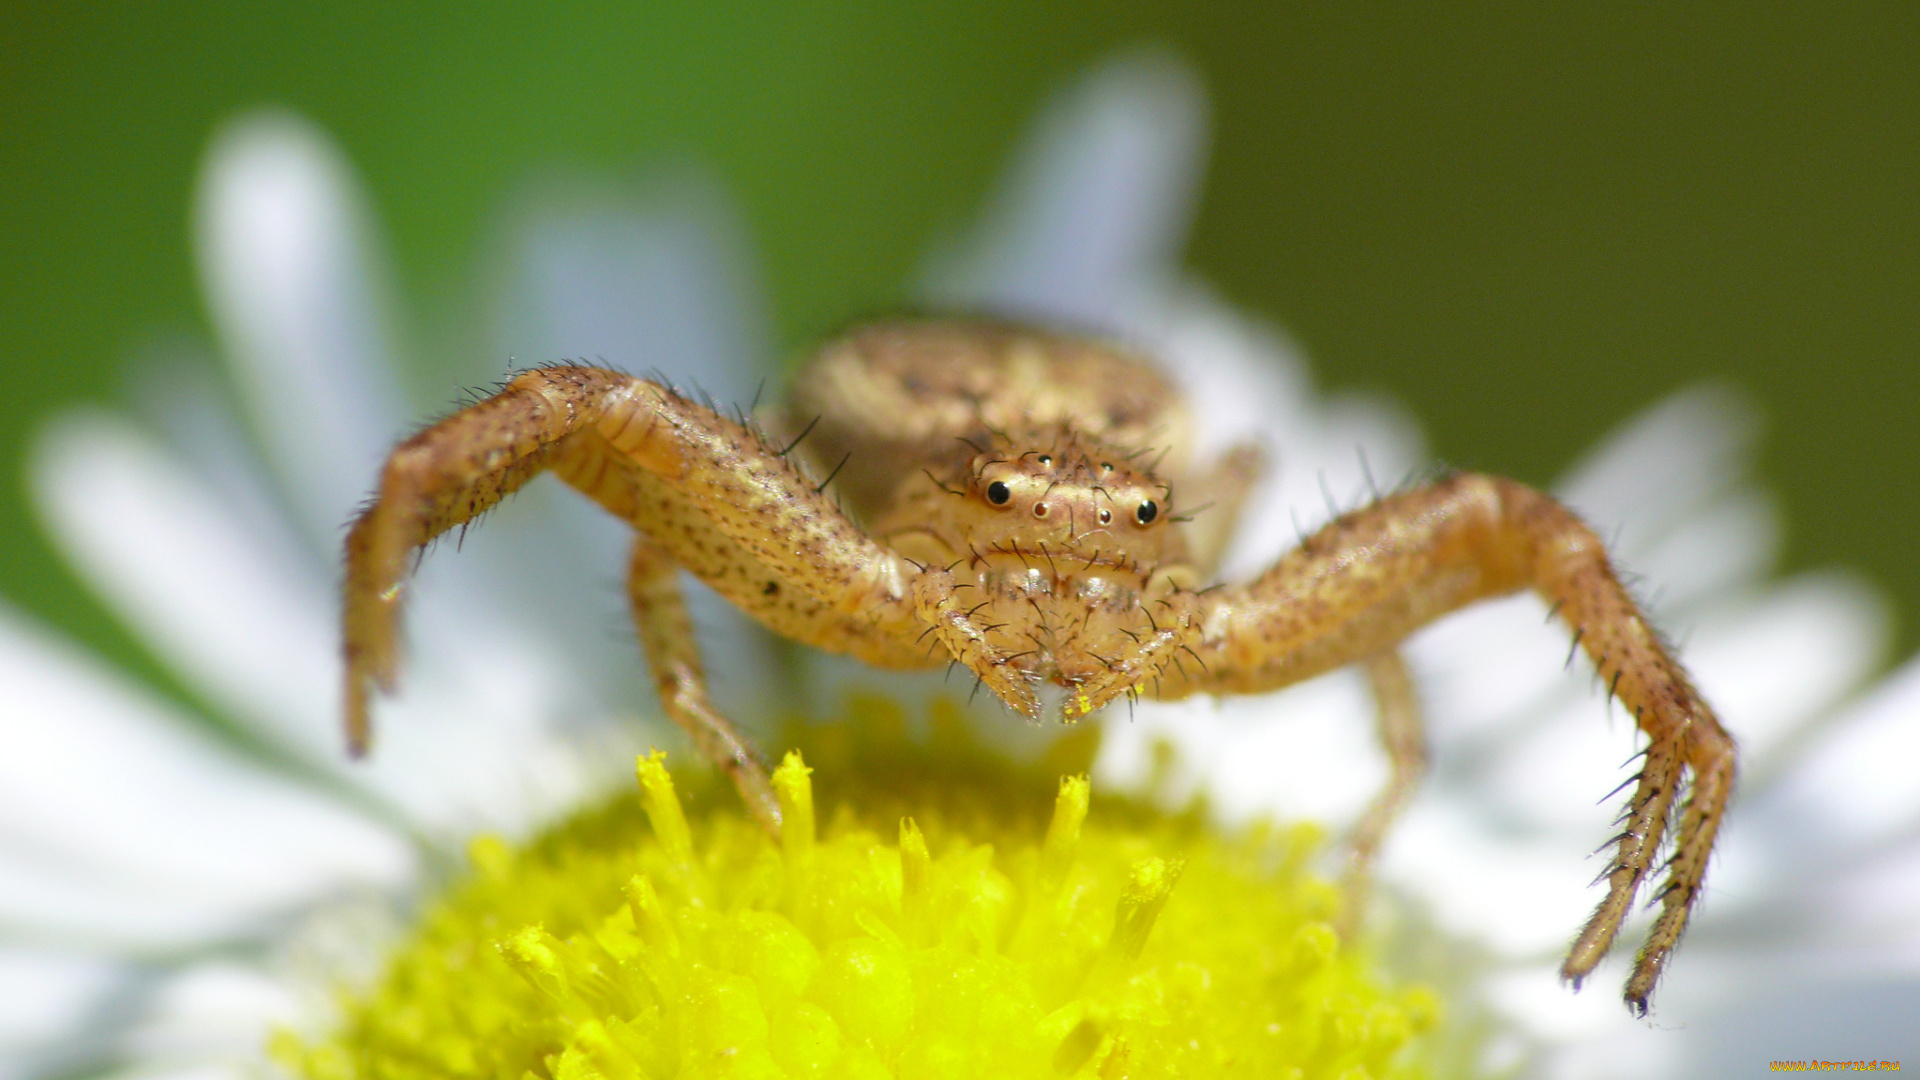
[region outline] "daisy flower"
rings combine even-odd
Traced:
[[[225,376],[191,353],[151,357],[137,415],[85,410],[55,418],[36,447],[34,485],[46,523],[82,575],[212,715],[193,717],[16,614],[0,612],[0,719],[12,748],[0,770],[0,1077],[85,1074],[233,1076],[258,1067],[270,1029],[327,1013],[332,985],[367,973],[420,895],[443,883],[474,833],[522,837],[607,788],[659,723],[626,715],[648,696],[618,626],[619,529],[545,484],[423,569],[409,621],[414,653],[371,762],[348,765],[339,749],[334,577],[340,528],[419,407],[405,401],[367,212],[337,151],[299,118],[273,112],[231,124],[210,149],[196,209],[196,246]],[[1499,1019],[1486,1068],[1524,1067],[1546,1075],[1703,1075],[1703,1063],[1900,1054],[1897,1004],[1920,990],[1920,791],[1900,772],[1919,744],[1920,664],[1866,690],[1886,634],[1873,594],[1839,575],[1769,580],[1778,520],[1747,472],[1753,423],[1736,395],[1708,387],[1655,406],[1598,449],[1556,490],[1616,541],[1621,560],[1660,588],[1655,617],[1685,641],[1685,657],[1745,750],[1743,785],[1703,907],[1662,988],[1653,1026],[1629,1022],[1613,991],[1624,974],[1616,958],[1579,996],[1553,984],[1558,953],[1592,902],[1578,857],[1605,837],[1607,793],[1635,745],[1632,723],[1612,718],[1532,599],[1486,605],[1423,632],[1407,648],[1424,687],[1436,767],[1384,852],[1381,924],[1460,946],[1406,963]],[[1204,98],[1189,74],[1162,59],[1134,57],[1101,68],[1050,108],[980,228],[930,258],[924,293],[934,302],[1100,328],[1158,354],[1193,395],[1210,450],[1248,436],[1265,442],[1279,466],[1253,500],[1226,572],[1250,574],[1340,505],[1426,464],[1418,428],[1387,401],[1319,392],[1283,335],[1233,311],[1177,267],[1206,141]],[[639,200],[585,188],[549,194],[513,223],[497,287],[496,357],[584,356],[699,383],[723,399],[745,400],[766,350],[737,227],[697,182],[680,179]],[[1228,822],[1267,813],[1345,823],[1384,776],[1362,687],[1341,674],[1272,696],[1143,707],[1109,719],[1095,783],[1205,795]],[[716,674],[771,664],[766,640],[711,602],[700,616]],[[763,712],[743,678],[715,687],[736,715]],[[508,572],[536,550],[549,574],[533,583]]]

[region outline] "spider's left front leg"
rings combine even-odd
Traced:
[[[1619,581],[1597,536],[1571,512],[1540,492],[1501,478],[1462,474],[1426,487],[1398,493],[1329,523],[1250,585],[1216,590],[1203,596],[1196,650],[1205,670],[1169,680],[1161,696],[1176,697],[1195,692],[1255,692],[1283,687],[1341,666],[1384,655],[1414,630],[1469,603],[1526,588],[1539,592],[1570,627],[1609,687],[1650,740],[1606,873],[1609,891],[1571,947],[1561,974],[1577,986],[1608,951],[1665,839],[1679,792],[1687,784],[1658,918],[1625,986],[1628,1005],[1640,1014],[1702,888],[1706,863],[1735,778],[1734,742]]]

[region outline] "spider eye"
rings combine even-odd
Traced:
[[[1155,503],[1151,499],[1141,503],[1136,511],[1136,519],[1140,525],[1150,524],[1157,517],[1158,509]]]
[[[1104,525],[1110,523],[1112,519],[1112,514],[1110,510],[1104,508],[1099,511],[1098,518],[1100,523]]]
[[[986,496],[988,501],[996,505],[1004,505],[1010,500],[1010,490],[1004,482],[994,480],[986,489]]]

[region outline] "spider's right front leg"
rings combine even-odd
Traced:
[[[356,758],[366,753],[371,737],[370,690],[392,691],[399,667],[398,620],[408,562],[419,549],[448,530],[464,526],[573,450],[605,413],[610,402],[637,380],[615,373],[581,366],[523,373],[498,395],[459,411],[411,437],[395,449],[383,467],[376,497],[353,523],[346,540],[343,597],[344,709],[349,750]]]
[[[524,372],[497,395],[446,418],[398,447],[383,470],[378,497],[354,524],[347,541],[344,627],[346,716],[351,749],[363,753],[369,737],[368,695],[372,686],[390,688],[397,672],[397,613],[408,557],[435,537],[469,521],[547,468],[641,532],[630,577],[630,596],[666,710],[716,766],[732,775],[745,801],[771,832],[779,824],[764,768],[738,733],[710,704],[673,569],[682,564],[767,626],[800,641],[893,667],[925,666],[912,641],[918,632],[902,560],[863,535],[816,485],[754,431],[662,386],[598,368],[564,367]]]

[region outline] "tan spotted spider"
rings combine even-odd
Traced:
[[[1105,344],[996,324],[934,320],[865,326],[824,347],[800,372],[786,410],[759,423],[724,415],[656,382],[582,365],[533,370],[399,445],[384,467],[377,496],[347,537],[344,609],[347,733],[356,755],[369,743],[369,687],[392,688],[398,671],[397,618],[409,557],[439,534],[470,521],[540,472],[551,471],[636,529],[627,582],[635,621],[666,711],[731,779],[760,822],[777,833],[780,815],[761,758],[711,702],[675,571],[683,567],[779,635],[891,669],[962,664],[1007,705],[1030,718],[1074,721],[1126,694],[1160,699],[1273,690],[1348,664],[1361,664],[1374,687],[1391,776],[1351,838],[1353,867],[1362,874],[1426,764],[1423,736],[1399,643],[1418,627],[1469,603],[1531,587],[1549,602],[1649,740],[1605,874],[1608,892],[1571,947],[1561,974],[1577,986],[1606,953],[1675,823],[1660,914],[1624,989],[1628,1006],[1640,1015],[1694,904],[1735,774],[1734,744],[1617,578],[1595,533],[1555,500],[1509,479],[1463,473],[1390,495],[1333,520],[1251,582],[1206,586],[1261,459],[1251,447],[1198,466],[1185,453],[1191,422],[1175,389],[1151,365]],[[1213,504],[1207,515],[1175,516],[1179,505]]]

